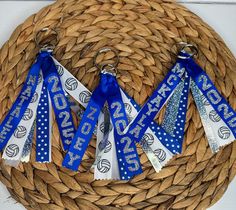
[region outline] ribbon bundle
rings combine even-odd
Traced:
[[[114,71],[115,67],[110,64],[101,66],[100,80],[99,85],[92,93],[53,57],[49,51],[43,49],[38,55],[36,61],[31,68],[20,93],[9,112],[0,126],[0,150],[4,149],[3,156],[7,164],[17,166],[20,161],[29,161],[34,130],[36,129],[36,161],[41,162],[51,162],[51,154],[52,110],[54,111],[63,147],[66,152],[62,165],[67,168],[77,171],[93,134],[97,134],[97,143],[96,158],[93,165],[94,169],[95,179],[118,179],[127,180],[138,174],[143,173],[136,146],[138,142],[157,172],[176,154],[181,153],[188,103],[189,89],[191,91],[201,118],[212,152],[217,152],[220,147],[233,141],[236,134],[236,116],[235,112],[217,90],[206,73],[194,61],[191,54],[186,53],[184,49],[180,53],[176,63],[165,77],[142,108],[119,87]],[[86,109],[82,112],[78,107],[74,109],[80,112],[81,120],[77,132],[74,126],[69,101],[67,95],[71,96]],[[166,103],[167,107],[162,125],[158,125],[154,120],[156,116]]]
[[[28,75],[25,83],[19,95],[5,119],[0,127],[0,134],[1,150],[5,147],[3,154],[3,159],[5,159],[8,164],[15,166],[22,160],[28,161],[32,144],[32,139],[35,126],[36,123],[37,138],[36,143],[36,160],[39,162],[51,162],[51,127],[52,121],[51,116],[53,107],[64,150],[67,150],[74,136],[75,129],[68,101],[61,83],[60,78],[50,52],[43,51],[38,54],[35,64],[32,67]]]

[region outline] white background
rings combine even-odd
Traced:
[[[191,10],[202,18],[218,32],[223,38],[236,57],[236,0],[179,0],[186,6]],[[14,29],[30,15],[36,12],[43,7],[51,3],[50,1],[0,1],[0,47],[10,36]],[[229,210],[235,210],[236,202],[235,198],[236,192],[236,179],[233,180],[227,191],[219,202],[209,209],[212,210],[220,210],[224,209]],[[4,186],[0,182],[0,209],[8,210],[9,209],[20,210],[24,210],[21,204],[17,204],[14,200],[9,197],[9,194]]]

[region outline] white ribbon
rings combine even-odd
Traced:
[[[40,78],[36,88],[36,91],[21,120],[19,124],[4,149],[2,158],[5,159],[5,163],[12,166],[17,167],[21,159],[23,150],[24,147],[36,117],[36,113],[42,88],[43,81],[42,77],[42,73],[40,72]],[[27,157],[26,162],[28,158]]]
[[[203,94],[193,81],[191,81],[191,89],[197,108],[199,112],[200,116],[209,144],[210,147],[213,153],[216,153],[220,148],[221,147],[234,141],[235,137],[228,126],[227,125],[221,118],[210,104]]]

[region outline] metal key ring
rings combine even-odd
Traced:
[[[93,61],[95,66],[103,73],[111,73],[115,74],[117,73],[117,69],[116,68],[118,65],[119,61],[119,57],[118,52],[113,48],[109,47],[105,47],[98,50],[98,51],[94,57],[94,60]],[[110,52],[110,51],[114,53],[115,55],[115,60],[113,64],[98,64],[96,61],[98,56],[103,53]]]
[[[45,27],[38,31],[37,32],[34,39],[35,42],[37,47],[41,49],[39,50],[48,50],[52,51],[55,47],[58,42],[59,42],[58,33],[55,29],[50,29],[52,28]],[[54,44],[47,42],[45,44],[41,44],[39,38],[40,34],[48,32],[52,31],[50,32],[53,32],[51,33],[56,35],[56,43]]]
[[[188,48],[192,51],[189,53],[188,52],[189,56],[186,56],[178,55],[178,58],[183,59],[188,59],[194,57],[196,55],[198,55],[198,51],[197,47],[191,44],[190,44],[184,42],[176,43],[179,45],[183,45],[180,51],[182,52],[186,52],[185,49]]]

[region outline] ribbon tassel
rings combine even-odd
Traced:
[[[7,164],[17,167],[21,160],[27,162],[29,161],[31,152],[33,135],[36,121],[37,126],[36,155],[36,160],[39,162],[51,162],[51,109],[49,96],[51,97],[54,110],[59,128],[63,146],[66,150],[68,148],[75,133],[74,125],[71,114],[68,101],[62,88],[61,82],[55,65],[50,52],[42,51],[38,54],[36,61],[31,68],[21,91],[10,111],[0,126],[0,149],[4,149],[3,154],[3,158]]]
[[[203,126],[211,149],[213,153],[217,152],[221,147],[230,143],[235,140],[236,134],[236,113],[219,92],[214,85],[207,74],[203,70],[198,64],[196,64],[192,58],[184,60],[186,68],[191,78],[191,90],[200,115]]]

